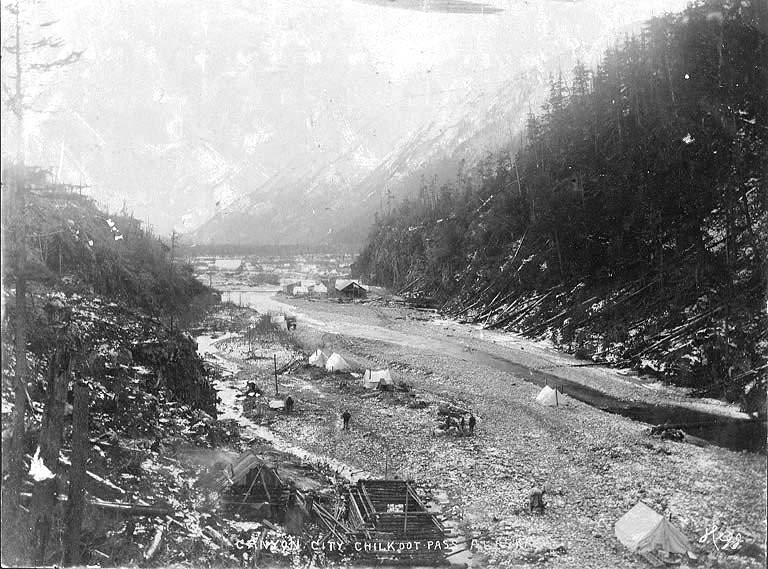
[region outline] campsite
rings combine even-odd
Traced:
[[[18,567],[262,569],[450,568],[457,569],[765,569],[768,544],[768,0],[240,0],[212,4],[203,0],[117,2],[9,0],[0,7],[3,47],[1,185],[2,477],[0,566]]]
[[[562,383],[540,386],[483,363],[482,350],[500,354],[512,349],[562,365],[563,356],[520,338],[505,344],[500,336],[480,335],[474,329],[436,319],[423,311],[382,302],[350,303],[292,298],[290,308],[298,317],[298,327],[260,343],[266,354],[277,339],[283,346],[277,385],[282,398],[290,395],[295,402],[294,411],[270,410],[243,397],[244,416],[268,428],[279,439],[332,462],[355,481],[360,476],[383,480],[408,480],[425,498],[439,505],[438,522],[446,528],[450,547],[446,561],[473,567],[523,567],[545,561],[552,567],[646,567],[673,562],[683,567],[756,567],[766,525],[759,508],[765,487],[760,472],[766,456],[729,450],[692,436],[682,443],[654,435],[649,425],[603,411],[571,397]],[[226,383],[239,393],[249,380],[256,382],[269,400],[275,391],[274,364],[268,359],[248,359],[248,344],[234,335],[215,344],[216,355],[236,364],[239,371]],[[612,378],[611,393],[628,401],[646,395],[642,382],[631,382],[613,372],[590,369],[584,382],[600,374]],[[709,542],[698,542],[714,521],[742,538],[738,551],[717,549]],[[654,390],[656,404],[672,398],[703,411],[725,411],[712,403],[681,399],[681,394],[669,388]],[[529,492],[543,486],[544,514],[529,511]],[[478,425],[472,435],[459,422],[473,413]],[[347,409],[351,415],[349,431],[344,429],[341,414]],[[573,378],[574,368],[561,367],[562,379]],[[230,308],[248,313],[248,307]]]

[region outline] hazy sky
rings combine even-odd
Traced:
[[[336,184],[350,184],[385,160],[394,147],[427,123],[450,125],[466,111],[464,104],[497,94],[498,88],[526,70],[548,68],[563,54],[596,64],[600,51],[618,32],[655,14],[683,9],[686,2],[674,0],[491,0],[473,3],[456,0],[213,0],[69,0],[31,9],[22,0],[22,8],[36,24],[56,18],[60,21],[44,29],[63,37],[66,48],[85,50],[81,62],[53,76],[30,79],[26,92],[35,96],[35,111],[28,113],[25,145],[28,162],[54,166],[66,179],[87,181],[96,195],[114,205],[124,200],[162,230],[199,224],[216,211],[271,180],[293,181],[325,167]],[[3,155],[13,156],[15,122],[3,107]],[[3,57],[3,83],[9,83],[9,57]],[[3,14],[3,42],[8,41],[9,18]]]

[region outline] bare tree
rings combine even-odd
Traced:
[[[17,163],[24,164],[25,117],[28,112],[33,111],[36,100],[44,90],[44,86],[50,81],[52,72],[70,66],[78,61],[82,55],[82,51],[66,50],[63,39],[49,32],[57,20],[33,22],[22,9],[29,8],[30,13],[39,2],[21,2],[18,0],[3,7],[11,16],[11,24],[2,47],[3,51],[12,55],[12,69],[3,69],[2,89],[6,105],[15,117],[17,122],[16,139]],[[37,86],[40,92],[35,93],[32,86]]]
[[[33,9],[40,6],[39,2],[17,0],[2,7],[11,17],[4,19],[2,51],[12,56],[3,58],[2,91],[5,105],[16,119],[16,164],[9,185],[9,195],[3,195],[4,206],[9,206],[4,221],[4,238],[10,237],[9,251],[14,258],[15,286],[15,398],[12,445],[9,466],[8,494],[11,510],[17,511],[24,471],[23,458],[25,446],[25,422],[27,406],[27,292],[28,268],[27,257],[29,233],[27,215],[28,172],[25,166],[24,144],[25,136],[25,120],[27,113],[35,110],[33,105],[42,93],[53,72],[76,63],[82,55],[81,51],[66,50],[63,40],[49,32],[57,20],[33,22]]]

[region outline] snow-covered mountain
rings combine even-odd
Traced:
[[[586,0],[571,2],[552,0],[436,1],[320,0],[310,3],[294,0],[232,0],[215,7],[205,0],[142,1],[134,3],[94,3],[89,0],[45,4],[47,14],[29,13],[30,29],[22,38],[34,43],[34,20],[59,22],[50,27],[72,49],[85,50],[80,62],[48,78],[24,73],[31,108],[26,117],[25,152],[28,163],[51,165],[63,178],[88,184],[93,195],[111,207],[125,207],[163,233],[173,227],[186,233],[188,242],[279,243],[355,242],[364,237],[376,211],[386,206],[388,192],[398,198],[418,189],[423,177],[445,179],[515,139],[527,111],[539,106],[550,72],[568,74],[577,57],[592,64],[602,48],[622,31],[657,12],[680,8],[683,1]],[[14,156],[15,120],[3,108],[3,156]],[[9,18],[3,18],[3,38],[12,37]],[[3,58],[3,75],[13,73],[11,58]]]

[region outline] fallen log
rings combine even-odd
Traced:
[[[260,522],[274,531],[278,532],[282,532],[282,530],[277,526],[268,520],[265,519]]]
[[[477,316],[476,321],[485,320],[487,324],[490,319],[499,308],[512,296],[520,292],[517,290],[513,290],[497,301],[498,296],[489,304],[485,306],[486,310],[485,312]],[[507,307],[497,316],[497,321],[499,316],[506,314],[515,306],[517,305],[520,300],[519,296],[511,305]]]
[[[566,315],[570,309],[567,309],[562,311],[553,317],[548,319],[543,322],[536,324],[520,332],[521,335],[526,336],[530,334],[534,331],[546,326],[551,323],[560,318]]]
[[[95,554],[104,559],[110,559],[109,555],[106,554],[97,549],[90,549],[91,553]]]
[[[150,561],[154,557],[158,550],[162,541],[163,533],[163,527],[161,526],[156,529],[154,537],[149,547],[144,553],[143,557],[145,561]]]
[[[521,332],[522,335],[527,335],[536,330],[545,326],[546,326],[565,315],[571,310],[577,307],[583,306],[587,304],[592,303],[598,299],[597,295],[590,298],[577,304],[562,311],[556,315],[538,324],[536,324]]]
[[[459,317],[465,314],[483,302],[483,298],[481,296],[480,298],[468,306],[465,307],[459,311],[453,314],[453,316],[458,318]]]
[[[658,347],[667,342],[677,338],[690,328],[704,319],[720,311],[724,307],[720,306],[699,316],[694,318],[663,335],[663,337],[649,346],[629,357],[636,358]]]
[[[108,511],[114,511],[124,513],[131,516],[138,516],[159,517],[172,515],[174,513],[172,509],[155,506],[149,506],[118,502],[110,502],[94,498],[90,498],[88,503],[100,509]]]
[[[173,510],[157,506],[148,506],[144,505],[119,502],[110,502],[96,498],[90,497],[86,499],[86,503],[101,510],[117,512],[123,513],[130,516],[138,516],[157,517],[170,516],[174,514]],[[63,494],[58,494],[57,499],[61,502],[68,502],[67,496]],[[19,494],[23,498],[28,499],[32,499],[32,494],[27,492]]]
[[[230,540],[222,534],[210,526],[207,526],[203,529],[203,533],[207,535],[212,539],[220,546],[226,549],[231,549],[233,546]]]
[[[508,328],[515,325],[525,317],[530,311],[541,303],[552,294],[552,290],[539,297],[531,304],[528,304],[521,309],[496,321],[492,324],[484,327],[491,328],[497,328],[504,325]]]
[[[99,476],[92,472],[86,470],[85,474],[87,478],[86,487],[88,491],[95,494],[99,491],[102,491],[106,493],[111,497],[116,494],[117,495],[122,496],[126,495],[126,491],[120,487],[108,480]],[[67,468],[71,468],[71,462],[64,457],[60,456],[59,459],[59,463]]]

